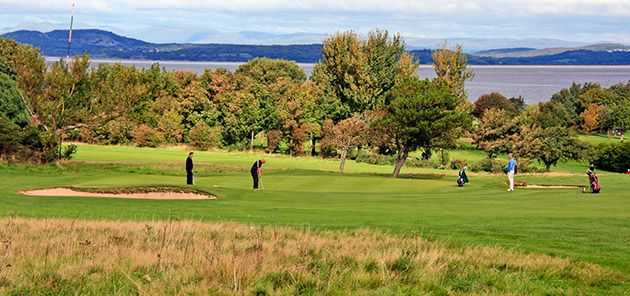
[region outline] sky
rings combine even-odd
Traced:
[[[570,41],[566,45],[573,45],[608,41],[630,44],[630,0],[379,0],[151,0],[128,1],[123,0],[76,0],[75,28],[97,28],[152,42],[203,42],[265,44],[298,43],[316,43],[334,32],[350,30],[363,34],[378,28],[400,33],[411,46],[446,39],[469,39],[471,45],[477,40],[502,39],[514,46],[540,45],[536,47],[565,45],[558,40]],[[68,28],[72,0],[0,0],[0,33],[21,29],[45,31]]]

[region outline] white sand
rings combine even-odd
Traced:
[[[528,189],[577,189],[581,188],[580,186],[562,185],[525,185],[527,186],[523,186],[523,188]]]
[[[77,191],[69,188],[52,188],[50,189],[32,190],[19,192],[22,194],[29,196],[37,196],[48,197],[52,196],[69,197],[81,197],[104,198],[140,199],[157,200],[200,200],[215,199],[215,197],[193,193],[169,192],[132,193],[122,193],[118,194],[110,193],[98,193]]]

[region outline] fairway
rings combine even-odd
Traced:
[[[179,185],[184,183],[183,163],[186,153],[181,149],[142,149],[130,147],[80,145],[76,159],[59,167],[3,166],[0,171],[1,215],[26,217],[131,220],[162,220],[166,219],[235,222],[294,226],[318,229],[345,230],[361,228],[372,228],[388,232],[405,234],[414,233],[428,239],[460,245],[499,246],[520,251],[540,253],[598,264],[626,273],[630,272],[630,194],[626,189],[630,176],[602,173],[603,193],[597,196],[580,193],[575,189],[530,189],[507,193],[503,176],[472,175],[470,187],[461,188],[455,187],[455,171],[407,168],[403,179],[393,179],[388,175],[392,167],[349,163],[345,175],[336,174],[337,162],[330,160],[221,152],[199,152],[196,159],[198,169],[197,188],[217,194],[218,200],[190,201],[118,200],[72,197],[35,197],[18,195],[19,190],[60,186],[101,187],[152,185]],[[580,174],[563,173],[561,169],[550,176],[519,176],[519,180],[525,180],[532,184],[585,184],[585,177]],[[248,168],[254,160],[265,157],[268,161],[264,177],[265,191],[252,192]]]

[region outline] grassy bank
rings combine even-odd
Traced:
[[[524,254],[495,247],[456,247],[441,243],[427,241],[416,235],[394,235],[364,230],[340,232],[300,230],[292,228],[247,226],[242,224],[212,224],[182,221],[142,222],[9,219],[0,219],[0,234],[4,247],[0,262],[4,268],[0,270],[0,294],[19,295],[157,295],[161,294],[178,295],[421,295],[503,294],[518,295],[602,294],[623,295],[626,276],[598,266],[537,254]]]

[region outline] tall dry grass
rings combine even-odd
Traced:
[[[16,218],[0,219],[0,294],[15,295],[462,295],[484,295],[491,294],[512,295],[624,293],[622,282],[628,280],[625,276],[595,265],[537,254],[525,254],[494,247],[455,247],[414,236],[401,236],[366,230],[348,232],[314,231],[277,227],[264,227],[225,223],[215,224],[170,221],[141,223],[135,222],[54,220],[39,220]]]

